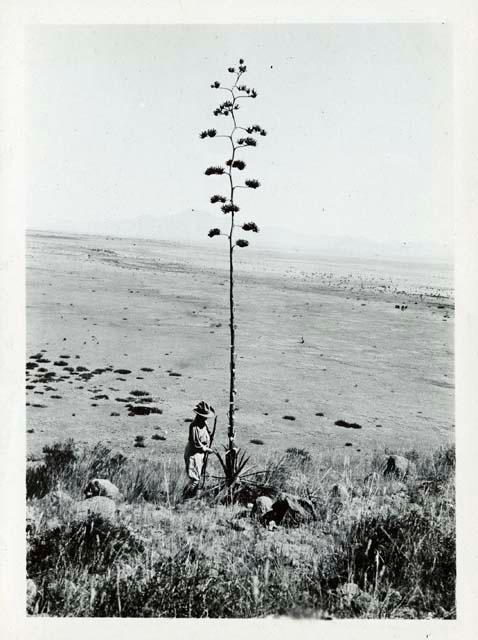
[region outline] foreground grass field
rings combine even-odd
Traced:
[[[385,452],[373,452],[353,460],[343,455],[312,456],[307,450],[290,448],[285,456],[257,459],[257,469],[265,472],[252,478],[277,494],[284,491],[312,499],[318,519],[301,525],[269,528],[251,516],[250,504],[219,505],[207,491],[200,499],[182,502],[180,497],[184,481],[182,464],[167,458],[156,463],[131,461],[100,444],[92,449],[80,449],[71,440],[45,448],[43,462],[27,468],[27,532],[28,614],[60,616],[197,617],[254,617],[272,615],[380,618],[455,618],[455,449],[442,447],[429,455],[410,450],[404,454],[410,462],[409,474],[402,478],[383,474]],[[113,513],[85,516],[83,488],[92,477],[107,478],[116,484],[125,497]],[[211,463],[210,476],[220,473]]]

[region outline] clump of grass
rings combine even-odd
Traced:
[[[50,491],[61,478],[67,476],[73,469],[77,461],[77,453],[75,452],[74,441],[70,439],[64,442],[59,442],[43,447],[43,464],[31,467],[27,467],[26,482],[26,488],[27,498],[35,497],[41,497]]]
[[[87,588],[83,590],[82,596],[91,595],[91,585],[86,585],[85,577],[109,574],[120,563],[143,552],[144,548],[143,544],[125,525],[116,525],[99,517],[90,517],[84,521],[67,523],[44,531],[29,538],[27,556],[27,573],[30,578],[37,581],[41,586],[36,600],[30,613],[50,613],[60,611],[68,605],[66,583],[75,584],[75,578]]]

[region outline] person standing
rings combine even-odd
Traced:
[[[189,480],[183,492],[183,498],[193,498],[197,493],[201,478],[203,468],[205,453],[213,452],[210,447],[211,441],[211,434],[208,425],[208,419],[215,415],[214,408],[207,403],[201,400],[194,409],[195,416],[189,425],[189,434],[184,456],[186,471]]]

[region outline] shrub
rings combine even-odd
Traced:
[[[74,448],[74,441],[70,439],[64,442],[57,442],[50,446],[43,447],[44,459],[44,463],[49,470],[55,473],[60,474],[66,471],[78,460]]]

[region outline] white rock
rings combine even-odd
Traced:
[[[272,499],[268,496],[260,496],[256,498],[254,505],[252,509],[252,515],[259,516],[259,517],[270,511],[272,509],[273,503]]]
[[[28,610],[32,610],[35,604],[36,599],[38,591],[35,582],[31,579],[27,579],[26,586],[26,602]]]
[[[114,500],[104,496],[95,496],[93,497],[77,503],[76,508],[76,518],[81,520],[89,517],[87,516],[98,516],[111,521],[116,521],[118,511]]]
[[[118,488],[110,481],[106,479],[97,478],[89,480],[84,490],[84,494],[87,499],[96,496],[103,496],[111,499],[117,501],[123,500],[123,497]]]

